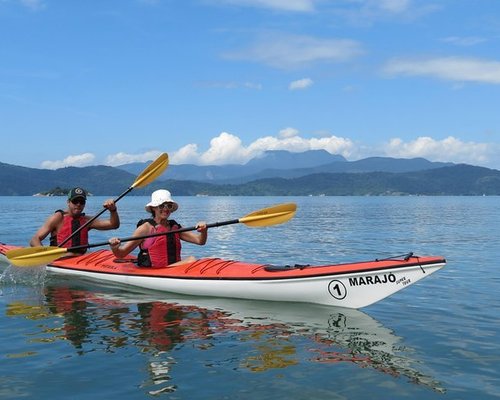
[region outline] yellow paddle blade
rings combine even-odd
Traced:
[[[46,319],[50,314],[49,310],[44,307],[45,306],[27,304],[19,301],[20,302],[10,302],[7,304],[6,313],[7,316],[23,316],[29,319],[33,320]]]
[[[262,227],[274,225],[279,224],[286,222],[292,218],[295,214],[297,207],[295,203],[286,203],[259,210],[245,216],[239,219],[239,222],[245,224],[250,227]]]
[[[167,167],[169,162],[168,153],[163,153],[154,161],[139,175],[131,186],[132,188],[137,187],[141,188],[147,185],[156,179],[158,176],[162,174]]]
[[[11,264],[16,266],[25,267],[29,267],[45,265],[64,255],[68,251],[66,248],[62,248],[51,246],[40,246],[36,247],[31,247],[8,250],[5,254]]]

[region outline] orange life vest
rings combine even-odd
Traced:
[[[61,227],[56,235],[51,235],[50,242],[50,246],[58,246],[58,244],[63,242],[67,238],[74,232],[87,222],[86,215],[82,213],[79,217],[74,218],[69,215],[62,210],[57,210],[56,213],[59,212],[63,215],[63,222]],[[75,246],[86,245],[88,244],[88,227],[84,227],[77,235],[73,236],[71,240],[65,243],[62,247],[67,248]],[[86,251],[86,249],[80,249],[73,252],[84,254]]]
[[[138,257],[138,266],[158,268],[172,264],[181,260],[181,247],[180,233],[163,235],[145,239],[140,246],[140,251]],[[153,226],[150,233],[152,234],[166,232],[179,229],[182,227],[174,220],[169,220],[169,227],[158,225],[154,219],[148,219],[146,220],[141,220],[137,225],[139,226],[143,223],[148,222]]]

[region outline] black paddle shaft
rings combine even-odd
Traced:
[[[198,230],[198,226],[193,226],[170,231],[132,237],[120,239],[120,242],[126,242],[130,241],[137,240],[165,235],[175,234],[190,231]],[[93,244],[74,246],[67,249],[69,251],[77,250],[102,246],[109,245],[109,241],[105,241],[107,242],[102,242]],[[207,228],[211,228],[216,227],[239,223],[241,221],[238,219],[232,220],[207,224]]]

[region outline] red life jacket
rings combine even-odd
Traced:
[[[138,258],[138,266],[144,266],[156,268],[160,268],[172,264],[181,260],[181,246],[180,233],[175,233],[177,234],[163,235],[146,239],[140,244],[140,252]],[[138,226],[145,222],[149,222],[153,226],[150,233],[160,233],[180,229],[181,227],[176,221],[172,220],[169,221],[169,227],[164,227],[163,225],[159,225],[152,219],[148,219],[139,221]]]
[[[58,243],[61,243],[67,238],[74,232],[87,222],[86,215],[82,213],[79,217],[75,218],[69,215],[62,210],[57,210],[56,213],[59,212],[63,215],[63,222],[61,227],[56,235],[51,235],[50,242],[50,246],[58,246]],[[84,245],[88,245],[88,227],[84,227],[77,235],[73,236],[71,240],[65,243],[62,247],[67,248],[75,246]],[[86,249],[80,249],[73,252],[83,254],[86,252]]]

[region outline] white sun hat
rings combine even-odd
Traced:
[[[145,210],[151,213],[152,211],[151,207],[156,207],[166,202],[169,202],[174,204],[174,208],[170,211],[172,212],[176,211],[178,208],[178,204],[172,199],[171,194],[168,190],[161,189],[153,192],[151,196],[151,201],[145,206]]]

